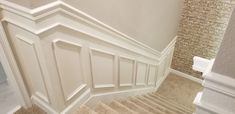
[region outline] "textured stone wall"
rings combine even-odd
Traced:
[[[201,74],[192,70],[193,58],[194,56],[198,56],[209,59],[214,58],[218,50],[223,38],[233,7],[232,3],[230,1],[222,0],[185,0],[184,5],[183,13],[182,13],[176,46],[172,63],[172,68],[187,74],[200,78]]]

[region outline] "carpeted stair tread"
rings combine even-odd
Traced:
[[[179,105],[179,103],[181,107],[191,110],[191,108],[190,107],[180,103],[176,102],[173,100],[166,97],[155,92],[156,93],[152,93],[153,95],[157,95],[157,96],[161,97],[161,98],[166,100],[177,105]]]
[[[154,97],[154,99],[160,100],[166,103],[171,104],[171,106],[175,106],[177,108],[189,113],[192,113],[193,112],[193,108],[192,110],[191,108],[176,102],[165,97],[159,94],[155,93],[150,93],[152,94],[147,94],[149,95],[153,97]]]
[[[94,111],[98,113],[99,114],[119,114],[119,113],[105,104],[101,102],[95,107]]]
[[[116,102],[115,100],[111,102],[108,106],[109,106],[113,109],[121,114],[136,114],[138,113],[134,111],[125,106],[117,101]]]
[[[166,109],[170,110],[176,114],[187,114],[185,111],[185,110],[178,109],[178,108],[171,104],[169,104],[166,102],[156,99],[153,97],[149,95],[143,95],[143,97],[155,103],[156,104],[158,104],[166,108]]]
[[[124,100],[119,102],[123,103],[122,104],[130,109],[134,110],[139,114],[154,114],[150,112],[143,108],[132,102],[128,100]]]
[[[74,113],[75,114],[98,114],[92,110],[88,107],[83,105],[83,106],[80,107],[79,110]]]
[[[183,108],[185,107],[182,107],[178,104],[173,103],[166,100],[162,99],[159,97],[155,96],[151,94],[147,94],[149,95],[145,95],[147,96],[153,100],[154,101],[160,104],[161,105],[162,105],[176,111],[177,112],[182,112],[182,114],[185,114],[192,113],[192,111],[188,111],[190,110]]]
[[[146,110],[155,114],[166,114],[157,109],[148,104],[147,104],[144,102],[134,97],[129,97],[129,100],[138,105],[141,107],[145,108]]]
[[[193,113],[192,108],[182,105],[181,104],[167,98],[158,94],[159,93],[147,93],[149,94],[142,95],[119,99],[110,99],[112,100],[104,103],[104,101],[102,102],[95,103],[93,108],[92,109],[86,106],[81,106],[77,112],[73,114],[191,114]]]
[[[167,108],[163,106],[158,104],[158,103],[153,102],[153,101],[146,98],[142,96],[138,96],[137,98],[148,104],[161,111],[162,112],[164,112],[166,114],[179,114],[175,112],[174,111]]]

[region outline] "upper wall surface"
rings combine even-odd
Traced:
[[[231,18],[227,29],[222,43],[219,51],[217,56],[212,70],[215,72],[235,78],[235,60],[235,27],[235,10],[234,10]]]
[[[67,3],[90,15],[104,23],[133,38],[159,51],[162,51],[172,39],[176,36],[178,28],[178,24],[180,16],[183,3],[183,0],[142,0],[83,0],[63,0]],[[35,8],[56,0],[40,0],[40,2],[37,0],[8,0],[29,8]]]

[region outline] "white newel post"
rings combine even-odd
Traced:
[[[235,114],[235,11],[233,11],[229,24],[222,43],[220,49],[214,62],[215,63],[210,65],[205,69],[207,69],[203,74],[204,80],[202,86],[203,84],[204,88],[203,91],[198,93],[197,97],[195,99],[194,104],[196,105],[196,109],[195,114]]]

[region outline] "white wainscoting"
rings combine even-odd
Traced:
[[[110,52],[106,52],[106,51],[93,48],[91,48],[91,54],[90,52],[91,60],[92,73],[93,87],[96,88],[104,88],[115,87],[115,82],[114,78],[115,76],[115,56],[114,54]]]
[[[134,82],[134,78],[135,66],[135,60],[131,58],[125,57],[119,57],[119,80],[118,78],[119,82],[119,86],[122,87],[133,86]]]
[[[84,88],[86,87],[86,84],[84,82],[83,75],[81,53],[82,49],[82,45],[71,42],[70,42],[63,40],[57,39],[53,41],[54,54],[56,62],[56,66],[58,69],[59,78],[62,88],[65,101],[66,102],[68,101]]]
[[[40,62],[39,58],[34,41],[28,38],[18,35],[16,35],[15,39],[17,44],[18,52],[17,51],[20,60],[19,61],[23,70],[24,70],[23,72],[26,80],[27,80],[28,85],[32,87],[32,88],[29,87],[31,92],[33,92],[30,94],[34,94],[40,98],[44,101],[48,103],[49,103],[48,92],[47,88],[45,84],[44,77],[44,73],[43,75],[42,69],[39,62]]]
[[[61,113],[70,114],[86,100],[92,98],[93,96],[111,93],[121,93],[124,91],[130,94],[130,91],[147,90],[154,91],[166,77],[169,71],[176,39],[175,37],[162,52],[157,51],[131,38],[104,24],[82,12],[66,4],[61,1],[57,1],[45,6],[31,10],[29,9],[25,10],[15,4],[3,1],[2,6],[3,21],[8,41],[14,53],[15,59],[25,83],[34,103],[38,105],[49,113]]]

